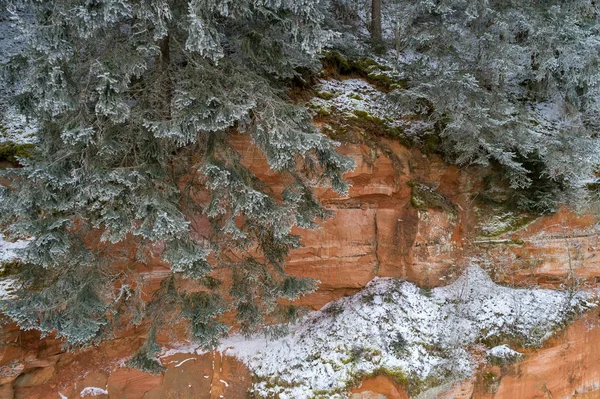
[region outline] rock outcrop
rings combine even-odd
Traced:
[[[553,215],[528,219],[492,231],[484,229],[491,212],[475,200],[489,170],[480,167],[460,168],[448,165],[435,155],[426,156],[415,149],[409,149],[392,140],[378,139],[376,145],[346,144],[339,150],[355,159],[357,168],[345,177],[352,185],[348,197],[341,198],[328,189],[318,189],[318,196],[336,216],[324,222],[321,229],[300,232],[303,247],[293,251],[288,261],[288,270],[296,275],[312,277],[321,281],[319,291],[301,298],[300,303],[314,309],[340,297],[356,293],[375,277],[400,277],[425,288],[443,285],[453,280],[473,257],[488,267],[497,282],[522,286],[534,284],[550,288],[585,287],[596,283],[600,276],[600,256],[595,256],[600,244],[593,217],[562,210]],[[122,367],[123,361],[140,346],[145,336],[134,328],[113,340],[77,353],[64,352],[58,340],[6,326],[3,332],[0,362],[0,398],[79,398],[85,388],[97,388],[98,398],[244,398],[251,381],[251,374],[238,360],[221,354],[175,354],[161,359],[169,370],[160,375],[145,374]],[[524,360],[509,366],[482,370],[472,381],[462,382],[439,393],[440,397],[502,399],[545,397],[556,399],[570,397],[592,398],[600,396],[600,329],[591,325],[596,315],[591,315],[585,320],[577,321],[540,349],[526,351]],[[352,398],[407,398],[404,388],[384,376],[364,380],[351,392]],[[278,177],[270,171],[259,151],[251,146],[243,136],[238,136],[235,144],[243,151],[244,161],[264,180],[277,189]],[[158,265],[155,269],[144,271],[157,282],[165,275],[163,266]],[[174,333],[176,340],[182,333]]]

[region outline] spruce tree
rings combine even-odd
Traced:
[[[600,86],[599,53],[600,8],[597,2],[586,0],[561,1],[515,0],[382,0],[383,39],[391,50],[377,58],[378,62],[396,70],[387,76],[398,84],[387,98],[392,105],[388,117],[400,120],[418,121],[405,133],[408,139],[446,156],[447,161],[463,165],[492,165],[503,174],[522,208],[538,212],[553,211],[560,200],[581,197],[581,184],[593,175],[600,160],[598,128],[600,124]],[[350,57],[374,57],[370,45],[371,38],[360,28],[369,21],[370,2],[358,3],[352,0],[335,0],[339,15],[354,16],[354,23],[337,24],[335,29],[346,29],[346,35],[336,42],[337,49]]]
[[[402,109],[423,117],[441,140],[440,151],[459,164],[488,164],[492,162],[503,167],[513,188],[523,188],[540,183],[573,188],[592,174],[600,159],[597,130],[600,125],[598,94],[600,89],[599,50],[600,9],[595,2],[586,0],[564,1],[445,0],[439,1],[397,1],[388,5],[399,24],[398,69],[402,72],[406,88],[393,94]],[[551,209],[557,198],[557,192],[547,192],[549,198],[539,194],[530,208]]]
[[[289,101],[284,84],[298,77],[298,68],[319,68],[315,55],[330,35],[322,27],[324,14],[318,1],[272,0],[55,0],[51,1],[11,0],[10,8],[23,35],[24,49],[2,65],[3,78],[17,93],[8,100],[39,125],[38,142],[33,157],[21,160],[23,167],[2,173],[13,182],[1,191],[0,214],[11,235],[33,240],[23,252],[18,297],[3,303],[3,311],[25,329],[36,329],[45,334],[55,331],[71,347],[80,347],[108,338],[125,325],[149,322],[149,340],[130,364],[157,371],[155,337],[162,326],[182,319],[188,322],[189,332],[203,348],[212,348],[228,329],[216,319],[225,311],[233,310],[242,333],[250,333],[270,319],[285,321],[298,314],[295,308],[280,304],[279,298],[294,299],[315,288],[315,281],[287,275],[283,263],[289,250],[299,245],[298,237],[290,233],[293,226],[312,228],[330,213],[313,197],[313,186],[326,185],[343,194],[348,188],[340,175],[354,166],[351,160],[335,152],[336,143],[317,132],[306,109]],[[281,176],[283,190],[275,192],[245,166],[231,138],[238,134],[246,135],[264,154],[271,169]],[[135,261],[142,265],[159,256],[172,270],[148,303],[143,299],[144,281],[131,265],[131,248],[136,248]]]

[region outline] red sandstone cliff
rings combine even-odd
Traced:
[[[496,281],[516,285],[540,284],[552,288],[562,285],[582,286],[596,282],[600,274],[599,258],[595,252],[599,244],[594,219],[589,216],[578,216],[566,210],[491,235],[482,234],[481,226],[489,219],[489,211],[472,200],[481,188],[483,176],[491,172],[483,168],[462,169],[446,164],[437,156],[424,156],[417,150],[410,150],[395,142],[382,139],[374,146],[345,144],[340,151],[355,158],[357,168],[345,176],[352,185],[348,198],[340,198],[329,190],[321,189],[317,194],[327,206],[335,211],[335,217],[325,222],[322,229],[300,232],[304,246],[292,252],[287,269],[294,274],[312,277],[322,281],[318,291],[301,299],[301,303],[315,309],[334,299],[357,292],[376,276],[400,277],[426,287],[442,285],[454,278],[472,257],[488,263]],[[60,341],[7,327],[3,333],[0,363],[0,398],[60,398],[77,398],[84,387],[100,387],[109,393],[98,398],[244,398],[252,380],[249,371],[233,358],[216,353],[201,355],[173,355],[161,359],[170,369],[162,375],[153,376],[118,366],[141,345],[143,338],[135,328],[127,331],[117,339],[75,354],[62,352]],[[484,369],[472,380],[455,386],[440,397],[455,398],[533,398],[600,397],[600,329],[589,325],[597,315],[591,315],[584,321],[578,321],[538,350],[529,350],[523,360],[509,367]],[[352,398],[406,398],[403,387],[383,376],[365,381],[352,391]],[[271,173],[259,151],[240,136],[236,144],[242,149],[245,161],[260,177],[276,186],[278,177]],[[145,272],[156,282],[164,276],[163,269],[158,268]],[[419,198],[430,189],[431,198]],[[163,342],[173,338],[165,335]]]

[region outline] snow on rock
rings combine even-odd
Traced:
[[[404,134],[413,135],[427,129],[429,125],[423,121],[402,119],[403,112],[398,112],[397,107],[390,102],[386,93],[381,92],[369,83],[361,79],[346,79],[344,80],[322,80],[316,88],[318,95],[311,100],[310,106],[320,112],[341,114],[350,119],[365,119],[377,122],[390,129],[401,128]],[[391,118],[390,115],[396,115],[396,118]]]
[[[244,340],[239,337],[232,337],[224,342],[222,348],[243,360],[255,375],[254,394],[258,397],[278,397],[284,399],[304,399],[322,397],[345,399],[347,388],[366,376],[379,372],[384,372],[406,380],[415,387],[427,388],[426,382],[435,380],[439,383],[469,376],[479,361],[469,351],[476,345],[483,345],[489,338],[519,340],[525,346],[538,345],[567,322],[570,316],[595,305],[591,294],[535,289],[516,289],[496,285],[482,269],[473,265],[456,281],[448,286],[425,290],[402,280],[377,277],[358,294],[332,302],[318,312],[313,312],[292,329],[289,335],[274,341],[267,341],[263,339]],[[494,352],[507,351],[495,348]]]
[[[16,289],[16,286],[17,280],[9,277],[10,278],[5,278],[1,280],[0,281],[0,300],[5,300],[15,298],[14,293]]]
[[[316,88],[321,97],[317,97],[313,99],[313,103],[319,106],[335,109],[348,114],[348,116],[352,116],[354,111],[361,111],[366,112],[370,115],[379,118],[383,119],[387,116],[385,111],[387,106],[385,94],[381,92],[367,82],[361,79],[349,79],[345,80],[322,80]]]
[[[4,265],[18,258],[17,251],[24,248],[29,244],[29,240],[21,240],[14,242],[5,241],[1,233],[0,236],[0,271],[4,270]],[[0,300],[4,300],[13,298],[17,280],[11,277],[0,279]]]
[[[26,119],[26,117],[19,113],[13,108],[9,107],[0,120],[0,144],[8,142],[12,142],[18,144],[34,144],[37,140],[36,131],[37,133],[37,127],[34,122]]]
[[[80,393],[80,397],[93,396],[108,395],[108,391],[104,389],[97,387],[85,387]]]
[[[187,342],[176,342],[171,344],[169,348],[162,348],[162,350],[158,357],[160,358],[164,358],[178,354],[193,354],[200,355],[206,352],[199,349],[198,345],[193,343]]]
[[[8,262],[13,260],[17,258],[17,250],[25,248],[28,244],[30,240],[20,240],[13,242],[5,241],[1,233],[0,235],[0,264],[4,262]]]
[[[488,358],[498,360],[504,362],[510,362],[518,359],[522,357],[522,353],[519,352],[512,349],[505,344],[503,345],[495,346],[487,351]]]
[[[196,360],[196,358],[194,357],[190,358],[188,358],[176,364],[174,367],[177,368],[181,366],[187,362],[191,360]]]

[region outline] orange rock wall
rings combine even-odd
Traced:
[[[440,286],[458,275],[470,259],[477,259],[487,265],[498,282],[522,285],[533,283],[554,287],[571,284],[580,287],[594,283],[600,275],[600,265],[595,253],[599,243],[594,219],[563,210],[554,215],[541,218],[522,229],[492,238],[481,238],[478,228],[479,218],[473,198],[481,188],[483,177],[489,172],[482,168],[461,168],[447,165],[437,156],[425,156],[391,141],[381,140],[376,148],[359,145],[345,145],[339,150],[355,159],[357,167],[345,177],[352,185],[348,196],[341,198],[328,189],[318,189],[318,196],[336,216],[324,222],[321,229],[296,232],[302,236],[303,247],[293,251],[288,262],[288,270],[296,275],[313,277],[321,281],[320,290],[301,299],[300,303],[316,309],[338,297],[355,293],[375,276],[402,277],[421,286]],[[219,354],[193,355],[175,355],[162,360],[170,369],[158,377],[119,367],[143,342],[143,330],[130,329],[117,339],[75,354],[62,352],[60,342],[51,338],[39,340],[39,334],[4,328],[0,361],[0,398],[59,398],[58,392],[70,399],[77,398],[85,386],[96,386],[108,390],[110,398],[221,398],[244,398],[251,381],[249,372],[236,360]],[[578,321],[540,350],[531,352],[524,360],[509,368],[492,371],[497,380],[483,382],[484,371],[475,379],[458,385],[441,397],[510,399],[521,398],[560,398],[573,396],[589,398],[600,396],[600,328],[588,329],[584,321]],[[417,181],[433,188],[457,208],[455,215],[440,209],[418,210],[411,202],[411,181]],[[351,394],[353,398],[406,398],[403,388],[383,377],[367,380]],[[280,179],[269,170],[261,153],[241,136],[234,143],[242,150],[244,162],[277,191]],[[144,273],[157,283],[167,270],[158,265]]]

